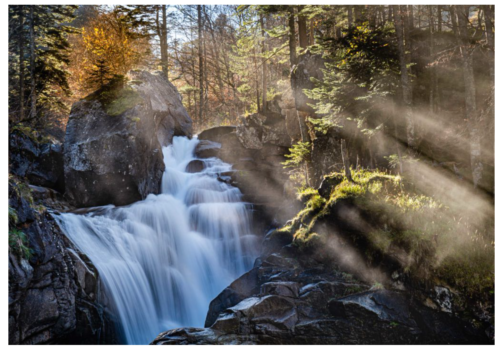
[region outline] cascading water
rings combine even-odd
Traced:
[[[84,215],[69,213],[56,216],[57,221],[69,238],[89,257],[100,273],[111,307],[119,322],[119,329],[128,344],[146,344],[152,341],[160,332],[177,327],[191,326],[202,327],[211,300],[236,278],[251,268],[255,255],[255,236],[250,234],[248,205],[242,202],[240,190],[220,181],[219,174],[231,170],[231,166],[216,158],[202,159],[205,167],[200,173],[185,173],[187,165],[194,159],[194,150],[199,140],[195,138],[174,137],[172,145],[163,148],[165,170],[162,181],[162,195],[150,195],[144,200],[125,207],[108,206]]]

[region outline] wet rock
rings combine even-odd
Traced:
[[[434,288],[434,292],[433,296],[434,300],[442,311],[444,312],[451,313],[453,312],[453,295],[449,289],[445,287],[439,286],[435,286]]]
[[[125,205],[143,199],[150,193],[159,193],[162,174],[164,169],[162,147],[170,143],[174,135],[182,135],[191,136],[191,121],[181,102],[181,98],[175,87],[170,83],[162,73],[151,73],[143,71],[134,71],[130,73],[131,79],[124,88],[118,87],[106,88],[118,95],[113,102],[102,102],[98,92],[73,105],[67,126],[64,147],[64,167],[66,186],[65,196],[74,206],[85,207],[110,204]]]
[[[201,160],[196,159],[191,161],[190,161],[186,167],[186,172],[193,173],[197,173],[202,171],[205,167],[205,163]]]
[[[222,311],[237,304],[242,300],[250,296],[259,292],[258,283],[258,272],[255,268],[246,273],[232,283],[217,296],[210,304],[205,323],[205,327],[208,327],[212,326]]]
[[[204,158],[217,157],[218,153],[222,146],[220,143],[214,142],[207,140],[201,140],[198,144],[195,149],[195,155],[200,158]]]

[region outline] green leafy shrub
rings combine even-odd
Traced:
[[[289,169],[290,180],[300,187],[304,188],[306,181],[306,168],[305,164],[310,160],[311,147],[311,143],[307,142],[298,142],[289,149],[290,153],[284,156],[288,159],[284,162],[282,164],[285,169]]]

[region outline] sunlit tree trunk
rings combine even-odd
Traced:
[[[299,12],[298,18],[298,22],[299,42],[299,46],[302,48],[306,48],[308,45],[307,28],[306,17],[300,14],[304,6],[302,5],[301,5],[297,7]]]
[[[347,9],[348,23],[348,27],[351,28],[353,24],[353,17],[352,6],[349,6],[348,4]]]
[[[297,61],[296,54],[296,47],[295,26],[295,19],[294,8],[293,6],[289,6],[289,16],[288,20],[289,26],[289,42],[290,56],[290,60],[291,66],[295,65]]]

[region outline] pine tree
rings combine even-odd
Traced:
[[[9,7],[10,40],[13,57],[18,57],[19,65],[15,67],[15,77],[19,77],[18,93],[15,106],[20,107],[19,112],[21,119],[40,125],[44,125],[44,118],[52,111],[63,111],[67,109],[61,98],[70,94],[67,67],[69,60],[70,46],[68,40],[68,35],[76,32],[74,28],[67,25],[74,17],[75,6],[42,5],[31,6],[19,5]],[[25,88],[29,85],[29,100],[30,112],[26,114],[26,103]],[[25,70],[26,66],[28,70],[28,76]]]

